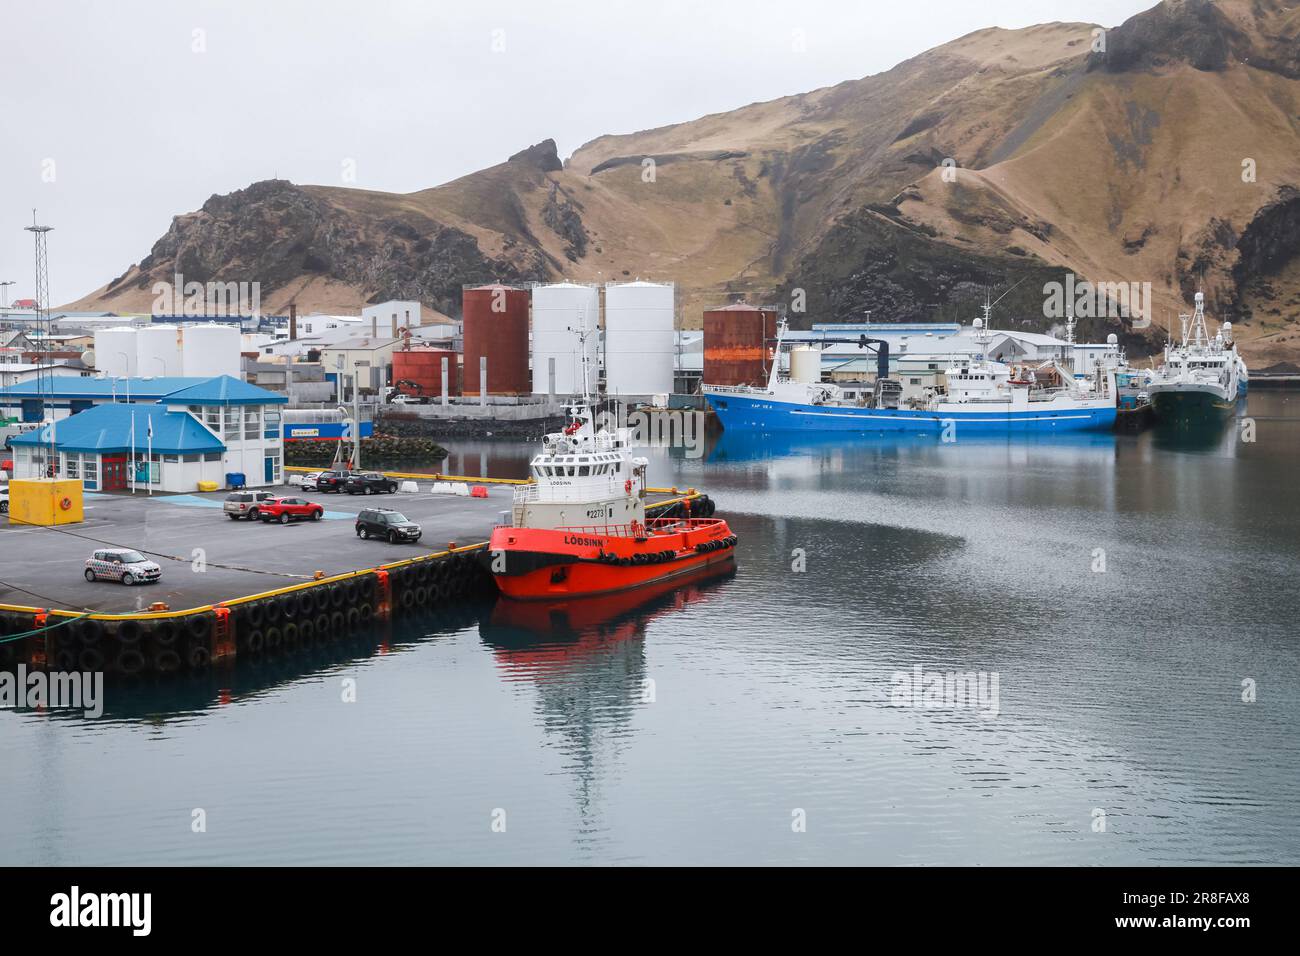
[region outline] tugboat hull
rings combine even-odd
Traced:
[[[721,519],[650,521],[646,527],[530,529],[522,528],[497,528],[482,559],[488,562],[501,593],[516,600],[543,600],[615,593],[687,575],[702,568],[734,559],[736,537]]]

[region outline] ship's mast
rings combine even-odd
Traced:
[[[771,367],[769,371],[768,391],[774,391],[779,381],[780,358],[782,342],[787,326],[787,320],[783,315],[778,324],[776,346]]]
[[[1189,346],[1189,337],[1191,347],[1201,349],[1208,347],[1209,343],[1209,337],[1205,322],[1204,307],[1204,294],[1201,290],[1195,294],[1195,306],[1194,313],[1190,318],[1190,324],[1184,324],[1184,347]]]
[[[592,331],[588,328],[586,308],[580,310],[580,324],[578,328],[569,327],[568,331],[576,333],[579,341],[581,356],[582,386],[582,404],[588,407],[591,403],[590,384],[590,356],[585,344]]]

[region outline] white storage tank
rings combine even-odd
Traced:
[[[149,325],[138,329],[135,336],[136,346],[136,365],[138,374],[142,377],[168,377],[182,375],[182,370],[180,329],[176,326],[162,325]]]
[[[542,395],[550,393],[550,360],[554,359],[554,391],[557,396],[578,395],[583,391],[582,330],[586,330],[585,347],[589,362],[587,375],[589,392],[596,392],[599,374],[599,290],[596,286],[571,283],[536,285],[532,291],[532,393]]]
[[[97,370],[110,377],[129,377],[138,375],[136,333],[135,328],[124,326],[95,330],[94,337],[94,348]]]
[[[791,350],[790,357],[790,379],[796,382],[808,384],[814,384],[821,381],[822,361],[822,356],[820,348],[813,346],[798,346]]]
[[[673,283],[636,282],[608,283],[605,288],[605,348],[606,392],[611,395],[646,396],[673,392],[675,355],[675,291]]]
[[[182,330],[182,376],[209,378],[224,375],[236,378],[241,378],[241,332],[238,327],[216,323],[188,326]]]

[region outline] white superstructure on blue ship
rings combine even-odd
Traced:
[[[1078,382],[1072,372],[1053,361],[1034,366],[1015,366],[988,360],[983,353],[953,358],[943,377],[943,384],[925,394],[903,401],[900,383],[888,375],[888,345],[863,337],[860,344],[877,343],[879,370],[872,394],[848,401],[839,387],[830,383],[796,381],[780,375],[781,324],[776,354],[766,387],[703,385],[704,394],[726,430],[784,431],[795,430],[874,432],[903,431],[948,435],[1091,430],[1110,430],[1116,417],[1115,369],[1097,367],[1092,381]],[[976,319],[976,343],[988,343],[990,335],[986,322]]]

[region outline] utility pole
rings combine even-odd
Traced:
[[[37,312],[37,326],[43,333],[43,348],[46,352],[46,362],[42,363],[40,354],[37,355],[37,393],[42,398],[42,418],[48,407],[50,416],[48,469],[50,478],[54,478],[54,467],[57,460],[53,407],[47,402],[47,396],[52,399],[53,377],[48,368],[51,329],[49,303],[47,235],[53,227],[38,225],[36,221],[36,210],[33,208],[33,225],[24,229],[34,235]]]
[[[0,281],[0,296],[4,300],[0,304],[0,308],[8,308],[9,300],[8,287],[16,283],[12,280]]]

